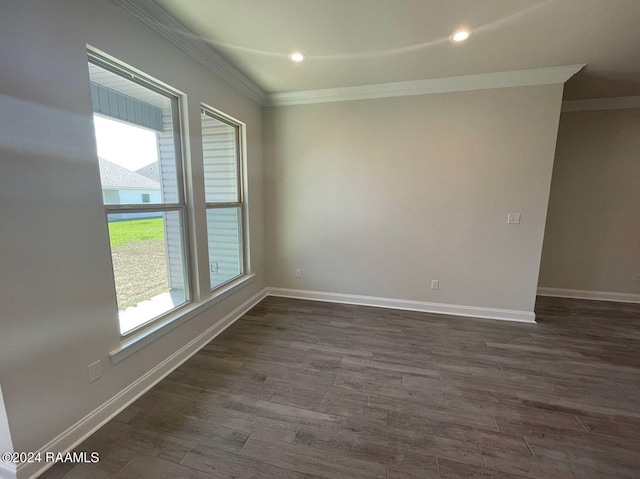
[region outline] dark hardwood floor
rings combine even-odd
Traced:
[[[538,324],[513,323],[269,297],[83,444],[76,450],[100,452],[100,462],[94,465],[59,464],[44,474],[42,478],[156,478],[384,478],[388,479],[519,478],[640,478],[640,305],[540,297],[537,306]]]

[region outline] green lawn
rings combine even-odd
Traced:
[[[111,244],[111,248],[127,243],[138,242],[148,240],[162,239],[164,237],[163,218],[152,218],[150,219],[137,219],[124,221],[110,222],[108,226]]]

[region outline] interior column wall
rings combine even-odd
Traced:
[[[603,293],[621,293],[640,302],[640,216],[637,209],[640,204],[640,162],[637,155],[640,150],[640,109],[625,109],[563,113],[561,116],[540,276],[540,287],[576,290],[588,295]]]

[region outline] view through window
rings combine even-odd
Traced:
[[[121,332],[127,334],[187,302],[189,297],[184,228],[186,209],[183,189],[177,106],[177,97],[146,80],[132,75],[96,58],[91,58],[89,67],[102,192],[108,226]]]
[[[229,118],[208,108],[203,108],[201,116],[202,127],[205,191],[205,199],[207,203],[207,218],[208,246],[210,266],[210,285],[212,290],[219,287],[244,273],[243,221],[243,210],[241,158],[241,125]]]

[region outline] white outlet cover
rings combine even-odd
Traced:
[[[520,213],[510,213],[508,214],[507,223],[510,224],[519,224],[520,222]]]
[[[439,280],[432,280],[431,283],[431,289],[434,290],[438,290],[439,288]]]
[[[99,360],[88,366],[88,370],[89,380],[90,383],[95,381],[101,377],[102,375],[101,365],[101,361]]]

